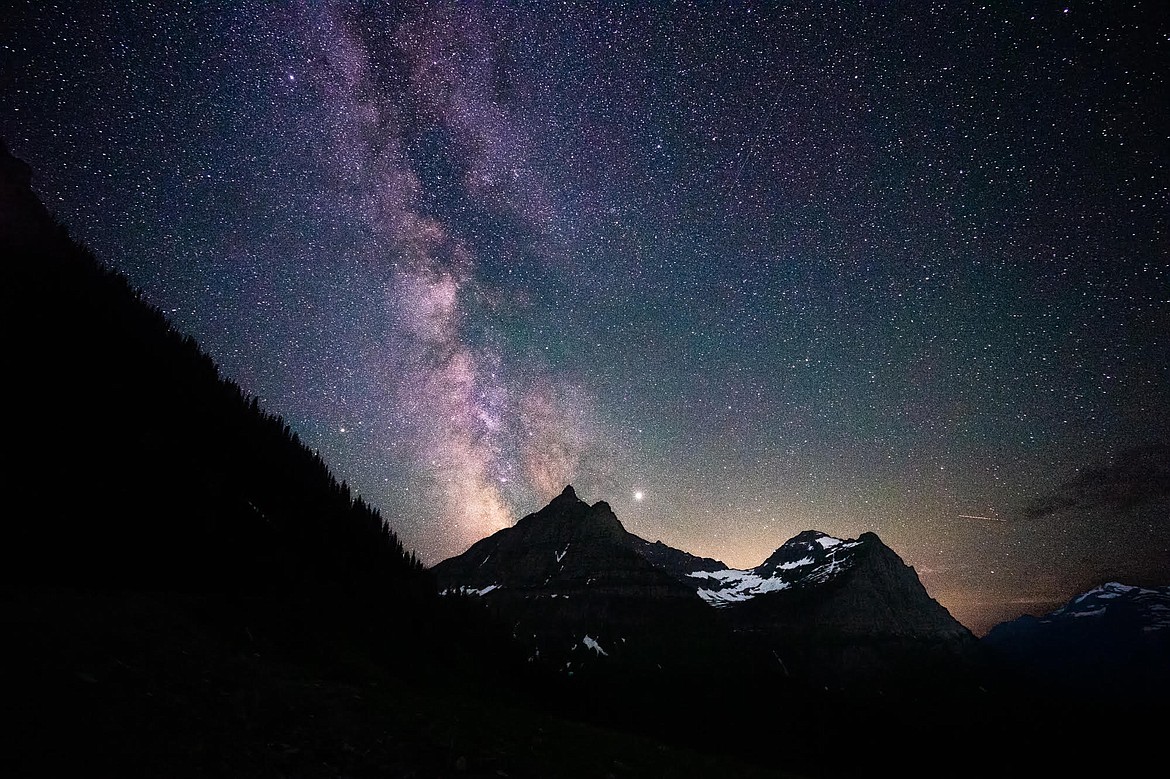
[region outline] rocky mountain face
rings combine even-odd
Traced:
[[[875,535],[867,532],[855,540],[837,539],[808,530],[788,542],[750,574],[762,583],[739,594],[756,596],[730,602],[723,609],[737,631],[764,646],[794,674],[828,683],[854,683],[872,679],[931,677],[962,673],[976,660],[975,637],[927,593],[913,569]]]
[[[847,541],[809,530],[793,537],[758,567],[742,571],[627,533],[605,502],[588,505],[569,487],[548,506],[433,568],[442,590],[478,597],[516,625],[516,636],[532,644],[532,660],[550,660],[566,670],[580,669],[582,658],[614,665],[623,657],[649,663],[750,662],[774,672],[820,683],[853,683],[911,669],[962,662],[976,644],[970,633],[925,592],[914,571],[872,533]]]
[[[660,667],[678,670],[694,669],[715,661],[726,650],[726,631],[692,589],[636,552],[630,537],[606,503],[586,504],[569,486],[546,507],[521,519],[517,524],[480,541],[465,552],[432,568],[442,592],[478,597],[514,627],[513,636],[527,648],[530,660],[574,675],[598,666]]]
[[[695,570],[684,575],[705,601],[720,610],[734,631],[794,675],[827,683],[854,683],[870,679],[919,674],[924,667],[936,672],[968,666],[974,659],[976,639],[927,593],[913,569],[871,532],[856,539],[839,539],[810,529],[789,540],[760,565],[752,569]]]
[[[1064,606],[1041,617],[1026,616],[995,626],[981,641],[995,661],[1010,672],[1064,691],[1087,691],[1098,696],[1163,702],[1170,691],[1170,586],[1145,588],[1110,582],[1079,595]]]

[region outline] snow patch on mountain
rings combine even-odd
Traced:
[[[777,568],[781,570],[792,570],[796,568],[811,564],[815,561],[810,557],[806,557],[799,560],[778,565]]]
[[[686,574],[687,578],[698,579],[702,582],[696,589],[699,596],[710,605],[721,607],[748,600],[763,594],[806,585],[820,585],[832,580],[851,567],[855,549],[863,542],[835,538],[811,530],[789,541],[764,563],[752,569],[726,569],[714,571],[696,571]]]
[[[698,595],[709,604],[719,607],[747,600],[763,593],[785,589],[791,584],[780,577],[762,577],[749,570],[726,569],[722,571],[712,572],[699,571],[688,574],[689,577],[700,579],[708,578],[717,581],[719,586],[711,588],[701,587],[697,589]]]
[[[1114,604],[1123,601],[1129,602],[1144,615],[1145,626],[1141,629],[1145,632],[1159,632],[1170,628],[1170,588],[1145,588],[1126,585],[1116,582],[1109,582],[1075,597],[1068,604],[1039,619],[1045,624],[1065,618],[1099,617],[1105,615]]]
[[[481,588],[475,588],[467,586],[446,589],[441,592],[442,595],[455,594],[483,596],[501,587],[497,584],[492,584]]]

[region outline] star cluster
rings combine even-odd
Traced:
[[[906,3],[243,3],[225,7],[143,1],[18,5],[0,39],[0,133],[36,169],[39,192],[65,223],[199,340],[233,378],[284,417],[431,562],[458,552],[573,484],[584,497],[609,500],[630,530],[737,565],[753,566],[793,533],[811,527],[846,536],[873,529],[918,569],[931,592],[972,627],[1061,600],[1096,577],[1170,577],[1166,506],[1029,520],[1023,507],[1095,464],[1113,464],[1134,446],[1163,442],[1170,427],[1170,264],[1167,260],[1168,122],[1165,76],[1170,30],[1156,3]]]

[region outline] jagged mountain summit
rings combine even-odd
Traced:
[[[729,590],[709,590],[703,597],[719,605],[737,633],[756,642],[783,663],[793,674],[828,684],[852,684],[875,680],[913,681],[966,675],[977,661],[977,643],[973,635],[925,590],[915,571],[873,533],[863,533],[858,539],[839,539],[808,530],[781,546],[767,561],[740,578],[728,576]]]
[[[701,558],[658,542],[651,543],[625,530],[606,503],[586,504],[570,486],[547,506],[473,546],[463,554],[438,564],[433,570],[444,592],[478,596],[517,627],[517,636],[533,643],[533,656],[562,662],[565,653],[583,648],[613,664],[635,642],[639,648],[655,647],[639,659],[657,665],[687,654],[690,663],[716,645],[742,659],[749,656],[787,675],[838,682],[870,678],[928,659],[957,660],[976,643],[970,633],[925,591],[913,570],[871,532],[853,541],[807,530],[785,543],[756,569],[738,570],[710,558]]]
[[[681,590],[670,577],[654,567],[632,549],[624,529],[606,502],[586,504],[569,485],[544,508],[519,520],[516,525],[479,541],[464,553],[439,564],[433,568],[442,588],[460,587],[486,594],[494,590],[520,590],[537,588],[560,591],[569,596],[587,586],[597,588],[648,587],[654,590],[676,591]]]
[[[804,531],[779,547],[764,563],[750,570],[696,571],[686,576],[699,583],[698,594],[709,603],[732,614],[768,614],[768,620],[791,623],[790,629],[803,628],[814,608],[817,627],[872,637],[878,635],[903,638],[936,639],[965,638],[971,634],[925,591],[915,571],[873,533],[864,533],[857,539],[839,539],[817,531]]]
[[[719,610],[736,634],[782,664],[787,672],[826,683],[851,683],[872,679],[915,676],[921,668],[944,674],[974,664],[977,643],[969,631],[927,593],[915,571],[873,533],[864,533],[857,539],[840,539],[811,529],[784,543],[760,565],[750,569],[695,570],[684,575],[702,599]]]
[[[995,626],[981,642],[1005,669],[1064,691],[1087,692],[1101,696],[1154,700],[1170,693],[1170,586],[1144,588],[1110,582],[1073,597],[1067,604],[1041,617],[1025,616]]]
[[[544,508],[519,520],[516,524],[474,544],[467,552],[436,565],[432,570],[442,591],[479,596],[514,627],[514,637],[525,646],[530,659],[575,674],[607,657],[612,662],[655,667],[690,667],[711,662],[725,648],[721,640],[724,630],[692,589],[636,552],[630,537],[605,501],[587,505],[570,486]]]

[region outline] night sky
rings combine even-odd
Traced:
[[[1170,91],[1170,30],[1161,2],[551,3],[186,3],[88,0],[20,5],[0,22],[0,135],[34,168],[37,191],[73,234],[122,271],[268,409],[280,414],[432,564],[538,508],[570,481],[587,501],[607,500],[630,531],[742,567],[757,565],[784,540],[809,527],[848,537],[872,529],[918,570],[929,591],[977,633],[999,619],[1048,607],[1106,579],[1170,583],[1170,500],[1115,502],[1067,487],[1053,512],[1025,510],[1064,483],[1130,467],[1137,446],[1165,445],[1170,429]]]

